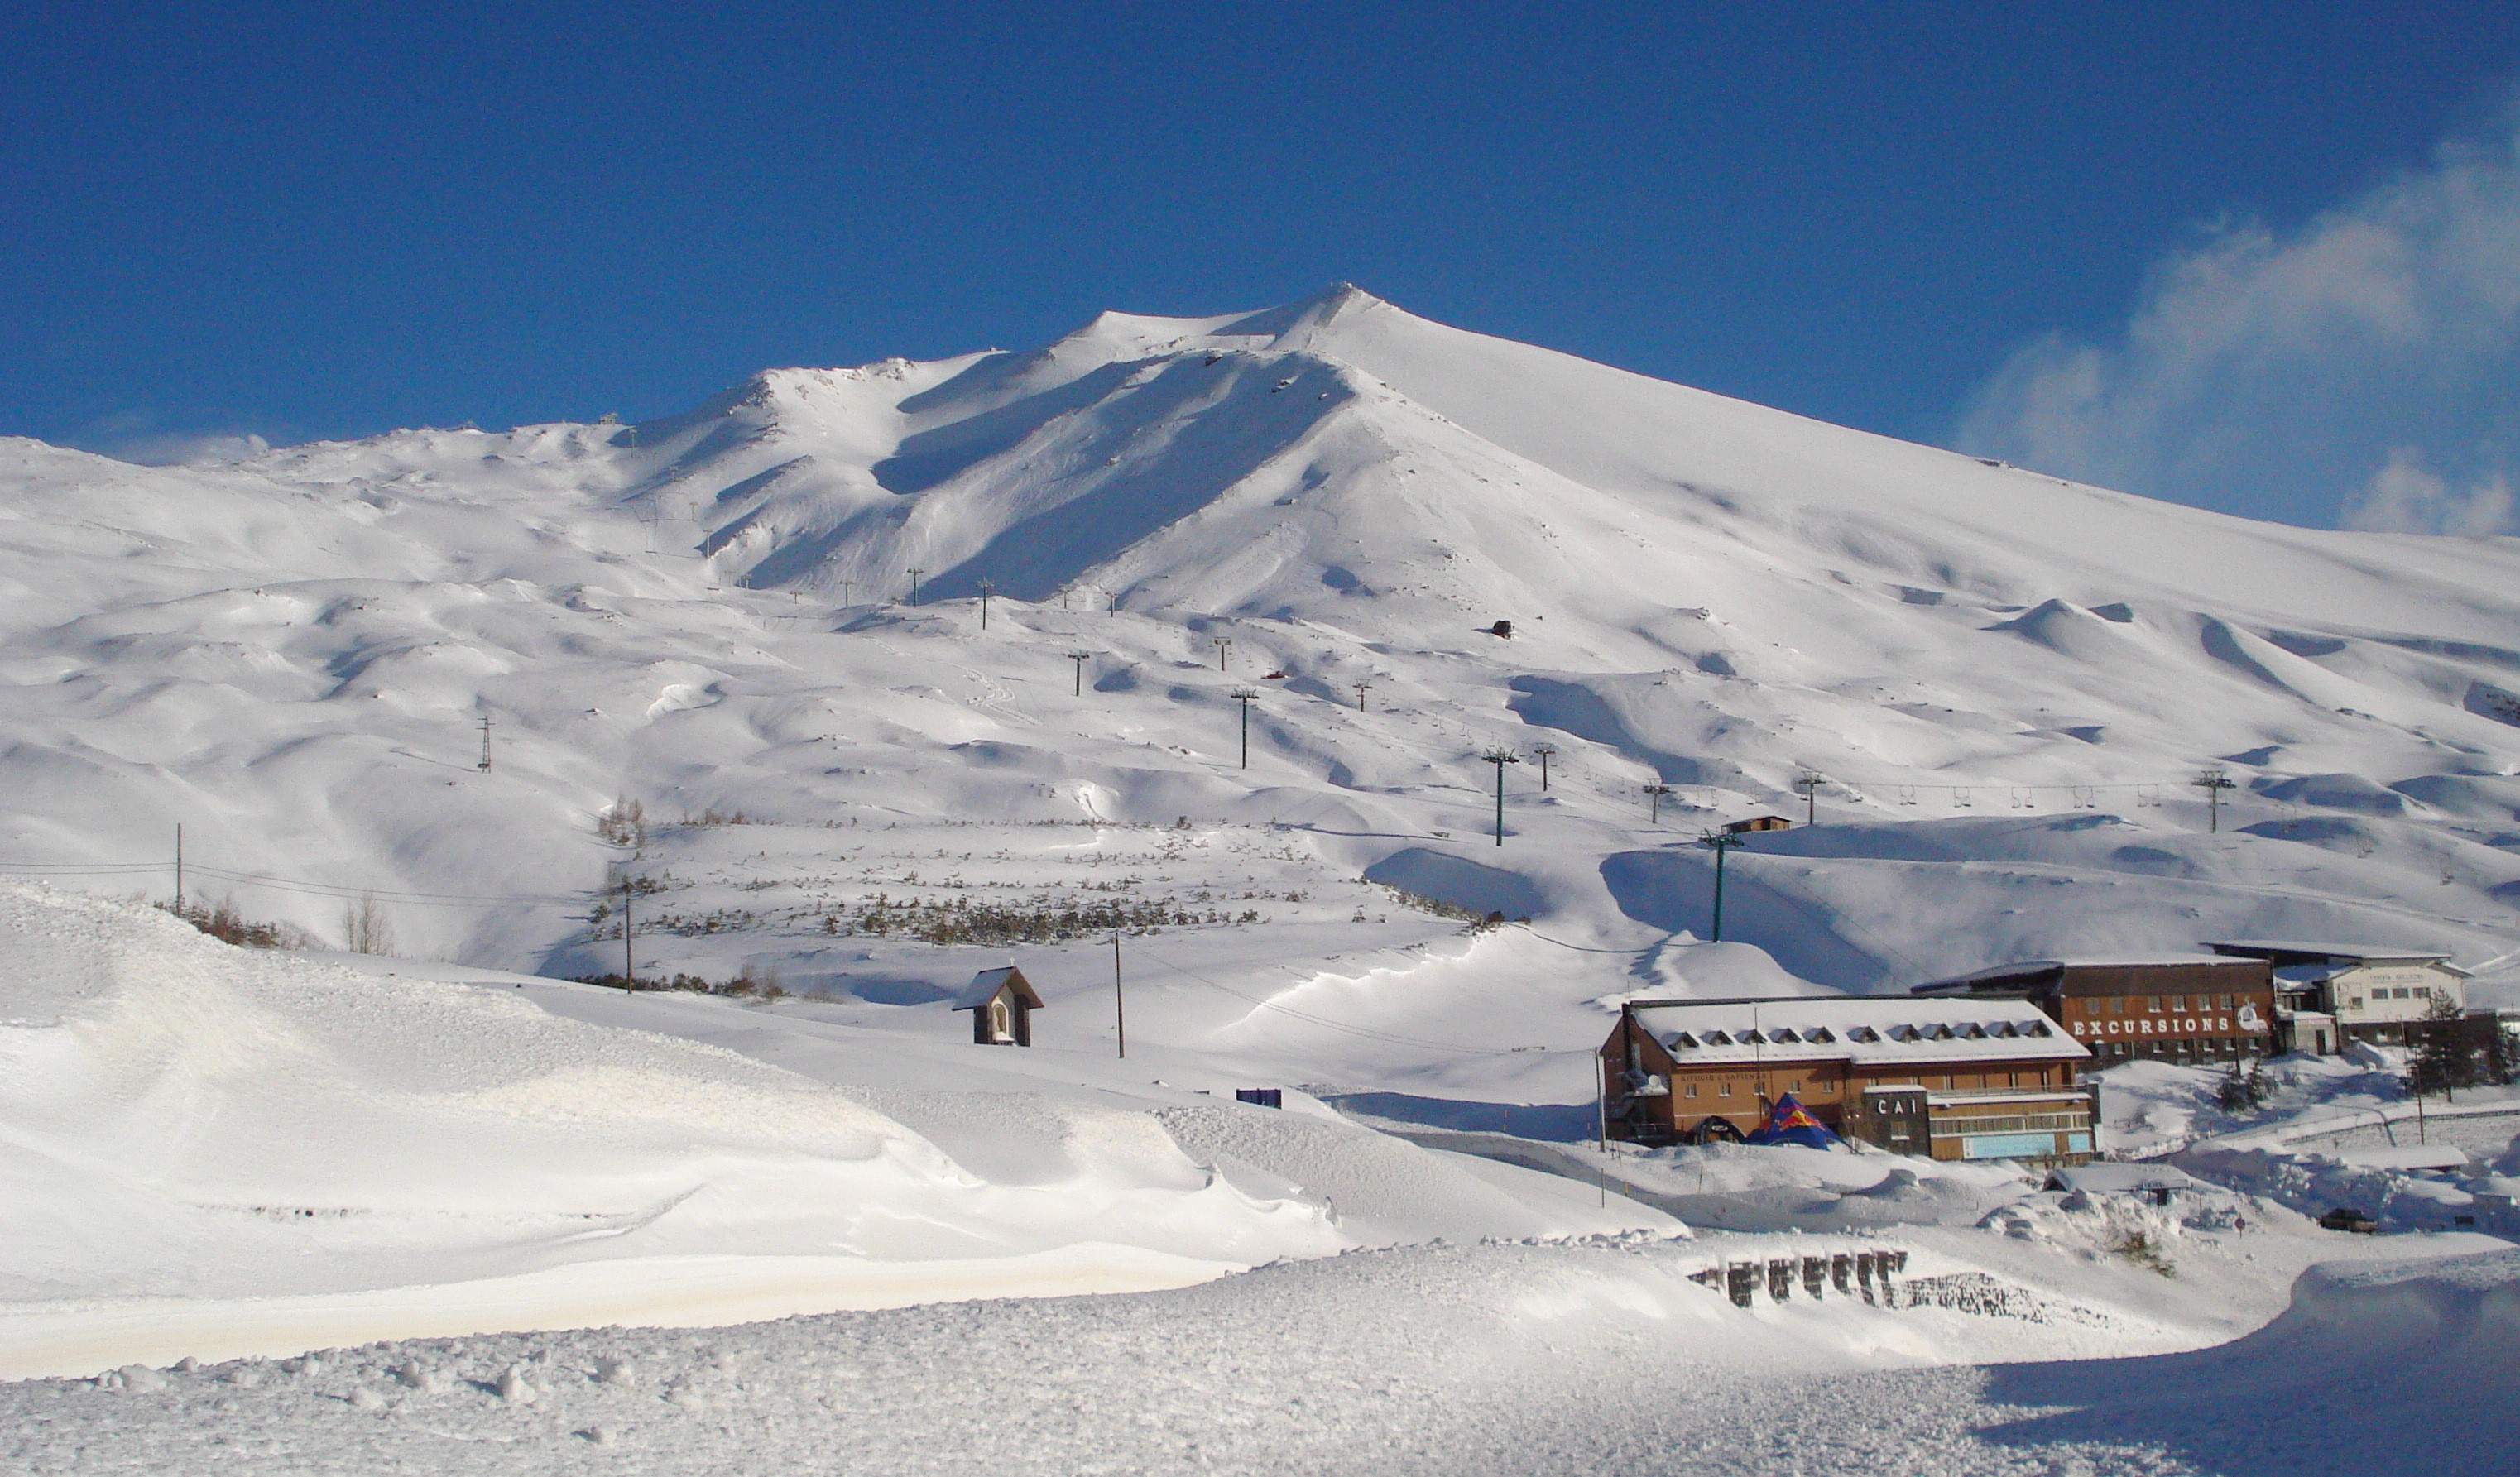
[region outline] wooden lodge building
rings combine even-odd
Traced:
[[[2091,962],[2033,961],[2000,965],[1913,989],[1915,997],[1983,1002],[2014,1001],[2031,1004],[2082,1043],[2101,1067],[2132,1059],[2154,1059],[2188,1065],[2213,1064],[2274,1054],[2275,984],[2272,967],[2266,960],[2200,956],[2151,961]]]
[[[2091,1053],[2041,1010],[2020,1000],[1937,1000],[1912,997],[1808,997],[1627,1003],[1602,1052],[1606,1131],[1613,1137],[1653,1144],[1737,1140],[1759,1127],[1773,1101],[1787,1093],[1839,1136],[1936,1159],[2017,1159],[2051,1165],[2084,1163],[2093,1152],[2094,1100],[2076,1074]]]

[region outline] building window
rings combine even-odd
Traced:
[[[2108,1003],[2109,1013],[2123,1015],[2126,1011],[2127,1002],[2125,996],[2111,997]]]
[[[1797,1094],[1802,1091],[1803,1085],[1800,1080],[1792,1080],[1788,1086],[1788,1092]]]
[[[1685,1086],[1685,1097],[1694,1099],[1698,1095],[1698,1086],[1694,1083],[1689,1083]]]
[[[1728,1097],[1732,1095],[1732,1085],[1728,1082],[1718,1085],[1718,1096]]]
[[[2177,1014],[2184,1011],[2186,1007],[2186,996],[2170,996],[2169,1007],[2170,1013]]]
[[[2149,996],[2145,998],[2146,1009],[2148,1013],[2160,1013],[2163,1008],[2162,998],[2157,996]]]

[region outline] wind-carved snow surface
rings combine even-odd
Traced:
[[[1692,947],[1710,928],[1711,868],[1688,840],[1710,822],[1803,807],[1792,781],[1818,772],[1821,829],[1761,839],[1732,861],[1725,930],[1813,985],[1881,990],[2012,957],[2157,952],[2234,932],[2430,946],[2508,973],[2520,850],[2520,545],[2259,525],[1864,434],[1426,322],[1344,286],[1277,311],[1196,320],[1105,314],[1041,351],[764,374],[687,414],[649,424],[408,431],[190,469],[142,469],[21,440],[0,444],[0,645],[6,861],[102,889],[171,891],[171,828],[183,822],[202,892],[338,937],[339,890],[376,889],[405,952],[569,973],[615,966],[587,911],[626,858],[593,834],[596,813],[626,796],[659,822],[736,811],[787,833],[724,840],[658,824],[635,866],[690,930],[656,942],[652,965],[720,977],[754,962],[855,999],[852,976],[946,988],[965,958],[832,942],[820,920],[883,891],[1076,902],[1006,849],[1021,823],[1297,828],[1279,841],[1319,884],[1195,912],[1222,983],[1265,996],[1330,954],[1379,953],[1364,1026],[1455,1047],[1464,1006],[1527,1048],[1598,1036],[1597,998],[1623,990],[1727,990],[1756,979]],[[1298,1079],[1571,1099],[1586,1091],[1575,1060],[1461,1072],[1436,1053],[1293,1029],[1255,1063]],[[1531,945],[1499,968],[1466,967],[1442,924],[1352,888],[1359,873],[1414,879],[1598,954]],[[1237,867],[1129,884],[1140,901],[1268,890]],[[2238,784],[2212,835],[2194,776],[2210,763]],[[1506,772],[1508,846],[1491,846],[1495,745],[1526,758]],[[1166,1026],[1204,1036],[1244,1013],[1221,994]],[[1034,972],[1057,1000],[1093,968],[1054,950]],[[1256,686],[1246,770],[1232,690]],[[1645,783],[1675,787],[1648,825]],[[485,715],[497,761],[474,769]]]
[[[1687,1277],[1703,1257],[1663,1242],[1498,1245],[1334,1257],[1164,1293],[845,1314],[698,1333],[625,1329],[400,1342],[165,1370],[137,1365],[89,1380],[0,1385],[0,1458],[29,1470],[127,1466],[437,1472],[679,1470],[842,1473],[1064,1472],[1746,1474],[1778,1472],[2343,1474],[2419,1472],[2466,1477],[2507,1472],[2519,1377],[2520,1270],[2510,1249],[2309,1272],[2272,1324],[2232,1344],[2182,1353],[2198,1330],[2072,1298],[1982,1297],[1893,1310],[1828,1298],[1740,1310]],[[1929,1254],[1911,1268],[1992,1295],[2011,1287],[2005,1276]]]
[[[1034,1081],[991,1076],[970,1046],[905,1063],[903,1045],[859,1035],[744,1043],[739,1010],[708,1001],[697,1026],[580,986],[443,983],[376,975],[221,944],[149,910],[0,882],[0,1378],[191,1355],[275,1354],[381,1336],[612,1321],[717,1322],[819,1309],[1179,1285],[1278,1259],[1437,1237],[1561,1236],[1634,1228],[1683,1233],[1666,1216],[1522,1173],[1522,1186],[1327,1115],[1278,1112],[1146,1087],[1107,1090],[1053,1063]]]
[[[1939,1179],[1713,1186],[1701,1161],[1621,1177],[1671,1201],[1726,1196],[1759,1228],[1875,1219],[2052,1296],[2083,1297],[2116,1332],[1994,1344],[1958,1312],[1740,1319],[1681,1276],[1684,1243],[1330,1254],[1394,1244],[1679,1232],[1669,1218],[1581,1181],[1426,1150],[1330,1116],[1300,1086],[1459,1130],[1588,1131],[1596,1044],[1625,998],[1888,989],[2007,959],[2186,951],[2214,936],[2300,937],[2443,949],[2510,1000],[2520,856],[2520,545],[2253,524],[1860,433],[1436,325],[1346,287],[1279,310],[1199,320],[1104,315],[1040,351],[763,374],[687,414],[646,424],[412,431],[167,470],[0,440],[0,868],[97,895],[169,897],[180,824],[187,894],[338,941],[364,896],[400,959],[239,954],[131,904],[0,892],[0,1329],[17,1374],[135,1366],[119,1385],[12,1389],[12,1458],[41,1466],[112,1426],[129,1458],[163,1463],[183,1428],[291,1461],[357,1450],[444,1471],[523,1438],[553,1466],[639,1444],[668,1462],[851,1468],[808,1404],[875,1412],[874,1470],[1005,1466],[1254,1464],[1552,1470],[1767,1470],[1809,1449],[1919,1471],[2066,1466],[2316,1471],[2327,1428],[2255,1396],[2230,1441],[2032,1378],[1879,1372],[1898,1361],[2120,1354],[2228,1339],[2277,1312],[2282,1276],[2336,1248],[2278,1208],[2265,1241],[2199,1232],[2173,1286],[2104,1251],[1949,1229],[2012,1188]],[[147,1365],[515,1327],[702,1323],[963,1298],[1176,1287],[1279,1261],[1259,1276],[1112,1301],[859,1314],[735,1334],[472,1339],[285,1367],[167,1375]],[[1046,996],[1030,1052],[976,1048],[945,1001],[978,969],[1013,960]],[[1077,1371],[1031,1416],[930,1450],[914,1440],[1030,1364]],[[1805,806],[1821,825],[1758,836],[1727,861],[1724,943],[1711,943],[1710,824]],[[751,979],[746,999],[609,991],[527,977],[617,971],[627,943],[643,978]],[[1995,1406],[2102,1411],[2055,1442],[1973,1435]],[[1634,1359],[1606,1382],[1584,1308],[1607,1309]],[[1711,1352],[1741,1349],[1784,1382],[1774,1400]],[[2231,1377],[2336,1393],[2273,1359]],[[2217,817],[2188,783],[2211,764],[2234,782]],[[1172,1333],[1212,1317],[1189,1382]],[[1284,1113],[1231,1103],[1248,1086],[1286,1089]],[[865,1339],[865,1361],[809,1362],[832,1337]],[[730,1370],[764,1358],[810,1367],[796,1380]],[[744,1433],[691,1422],[741,1399]]]

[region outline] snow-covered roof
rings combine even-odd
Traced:
[[[2366,945],[2348,945],[2309,941],[2260,940],[2212,941],[2206,946],[2227,957],[2265,958],[2278,956],[2296,956],[2340,967],[2373,962],[2437,963],[2455,970],[2447,952],[2382,948]]]
[[[2120,957],[2096,956],[2062,959],[2015,961],[1993,965],[1934,982],[1934,986],[1964,984],[1984,980],[1994,980],[2052,970],[2176,966],[2234,966],[2253,962],[2231,957],[2201,953],[2191,954],[2169,953],[2152,955]]]
[[[1680,1064],[1837,1059],[1859,1064],[2024,1059],[2082,1059],[2090,1053],[2034,1007],[2014,1001],[1902,997],[1780,997],[1776,999],[1633,1003],[1627,1007]]]
[[[986,1006],[1012,980],[1024,1004],[1031,1008],[1042,1008],[1042,1002],[1019,969],[1012,965],[979,971],[956,998],[953,1009],[958,1010],[978,1008]]]
[[[2161,1164],[2103,1162],[2050,1171],[2047,1187],[2068,1191],[2080,1190],[2096,1193],[2133,1193],[2156,1189],[2192,1190],[2209,1187],[2178,1169]]]

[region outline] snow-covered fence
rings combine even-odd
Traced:
[[[1866,1248],[1792,1255],[1726,1259],[1689,1274],[1689,1279],[1723,1292],[1738,1307],[1751,1308],[1762,1285],[1773,1303],[1790,1302],[1799,1282],[1804,1297],[1817,1303],[1830,1292],[1886,1308],[1901,1306],[1895,1277],[1905,1273],[1909,1253],[1898,1248]]]

